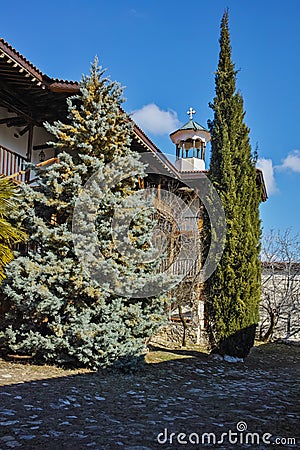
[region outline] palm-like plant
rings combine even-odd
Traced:
[[[9,179],[4,177],[0,177],[0,283],[5,277],[5,267],[13,258],[13,245],[26,239],[26,234],[23,230],[19,229],[10,222],[10,218],[16,211],[18,207],[16,199],[18,195],[16,185]]]

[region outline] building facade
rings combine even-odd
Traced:
[[[184,276],[184,285],[181,301],[196,304],[195,319],[200,330],[205,327],[204,306],[201,297],[201,287],[196,278],[201,266],[201,242],[197,242],[198,258],[191,258],[190,252],[195,251],[195,233],[201,237],[202,223],[202,204],[192,193],[193,189],[200,177],[205,175],[205,150],[210,138],[209,132],[193,119],[195,112],[191,107],[188,112],[189,120],[183,127],[171,133],[170,137],[176,148],[176,160],[173,164],[137,125],[133,122],[132,149],[145,155],[150,169],[146,179],[142,181],[142,187],[154,187],[157,191],[157,208],[162,225],[169,233],[169,255],[161,264],[161,270]],[[54,138],[44,129],[43,122],[65,121],[67,117],[66,97],[79,93],[79,82],[51,78],[43,73],[15,49],[2,39],[0,39],[0,174],[18,181],[32,182],[35,173],[26,169],[27,162],[39,165],[51,164],[57,156],[53,147],[47,143]],[[171,194],[188,204],[187,212],[179,227],[174,220],[174,205]],[[261,187],[263,200],[267,198],[262,171],[257,170],[257,181]],[[178,251],[180,246],[185,248],[183,252]]]

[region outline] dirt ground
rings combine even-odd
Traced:
[[[29,449],[101,449],[123,449],[130,450],[219,448],[224,449],[277,449],[300,448],[299,403],[299,360],[300,348],[281,344],[268,344],[254,348],[244,364],[229,364],[199,351],[157,349],[147,355],[148,364],[142,373],[133,375],[102,372],[98,373],[83,370],[69,371],[47,366],[36,366],[0,360],[0,450],[12,448]]]

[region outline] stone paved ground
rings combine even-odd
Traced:
[[[52,367],[17,364],[0,360],[0,450],[13,448],[28,449],[83,449],[123,449],[130,450],[163,449],[195,449],[204,448],[237,449],[300,448],[299,429],[299,347],[272,344],[254,348],[245,364],[228,364],[213,358],[204,353],[174,351],[175,353],[158,351],[149,353],[148,358],[150,362],[141,375],[127,375],[89,372],[85,371],[65,371]],[[223,442],[213,446],[213,439],[221,441],[222,433],[236,433],[238,423],[239,434],[223,435]],[[274,442],[269,445],[261,441],[264,433],[270,433],[272,437],[265,435],[265,439]],[[297,443],[287,445],[290,438],[298,439]],[[282,444],[276,445],[274,439],[280,439]],[[204,433],[210,433],[210,444]],[[233,443],[238,437],[240,444]],[[250,443],[245,444],[246,436]],[[206,444],[201,445],[202,438]],[[196,444],[198,438],[201,444]]]

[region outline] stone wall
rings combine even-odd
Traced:
[[[262,297],[260,307],[260,323],[258,329],[258,337],[262,337],[267,331],[273,319],[274,321],[274,330],[271,336],[272,340],[281,339],[292,340],[296,341],[300,340],[300,263],[284,263],[274,262],[272,263],[263,264],[262,283]]]
[[[182,346],[183,328],[182,324],[178,322],[170,322],[162,328],[156,335],[152,337],[150,343],[157,346],[161,346],[169,348],[178,348]],[[208,346],[208,341],[204,330],[200,330],[200,334],[197,326],[189,322],[186,335],[186,347],[192,347],[197,345],[202,346]]]

